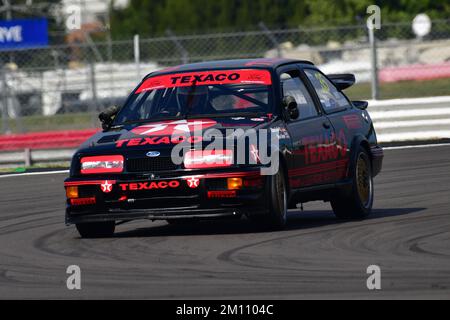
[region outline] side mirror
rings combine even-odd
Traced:
[[[366,110],[368,107],[368,102],[366,101],[352,101],[352,104],[357,108],[362,110]]]
[[[288,114],[291,120],[292,119],[297,119],[299,116],[299,112],[298,108],[297,103],[294,97],[290,96],[285,96],[283,99],[283,105]]]
[[[329,74],[328,77],[339,90],[343,90],[348,88],[354,85],[356,81],[355,75],[351,74]]]
[[[114,119],[115,115],[119,112],[120,108],[117,106],[112,106],[100,113],[98,117],[102,124],[102,128],[105,130],[109,129]]]

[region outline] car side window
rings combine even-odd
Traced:
[[[282,86],[282,91],[284,96],[290,96],[294,97],[297,103],[299,111],[300,117],[295,120],[299,120],[313,117],[318,115],[318,112],[314,104],[313,100],[302,81],[298,76],[292,75],[292,76],[288,73],[284,73],[280,75],[280,79]]]
[[[310,81],[315,89],[323,107],[326,112],[333,112],[339,109],[345,108],[349,108],[350,104],[347,98],[321,73],[315,70],[309,69],[305,69],[304,71]]]

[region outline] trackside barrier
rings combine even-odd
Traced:
[[[57,131],[43,132],[7,135],[0,135],[0,151],[11,151],[27,149],[50,149],[71,148],[75,148],[99,130],[97,129],[88,129],[86,130],[79,130]]]
[[[369,101],[369,106],[368,110],[373,121],[377,134],[379,142],[385,143],[390,142],[396,142],[420,140],[434,140],[450,138],[450,96],[438,97],[406,99],[399,99],[376,101]]]
[[[57,162],[61,162],[70,160],[76,148],[87,139],[98,131],[98,129],[89,129],[85,130],[56,131],[8,135],[0,135],[0,166],[4,167],[7,166],[22,165],[29,166],[34,163]]]
[[[4,152],[0,152],[0,168],[5,167],[9,168],[17,166],[29,166],[33,164],[44,164],[65,162],[70,161],[76,149],[77,148],[71,149],[42,149],[34,150],[28,149],[17,151]]]
[[[404,142],[418,140],[434,140],[450,138],[450,96],[440,97],[370,101],[368,110],[374,122],[379,142],[383,143],[394,142]],[[0,136],[0,166],[25,165],[37,163],[69,161],[77,147],[99,129],[97,129],[55,132],[33,133],[17,135],[6,135]]]

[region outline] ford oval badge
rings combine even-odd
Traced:
[[[156,151],[151,151],[147,152],[146,156],[149,157],[158,157],[160,154],[160,152]]]

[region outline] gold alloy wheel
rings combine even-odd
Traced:
[[[356,177],[357,179],[356,183],[359,197],[364,207],[367,208],[370,204],[373,195],[371,175],[368,162],[365,158],[363,154],[360,154],[358,158],[357,164]]]

